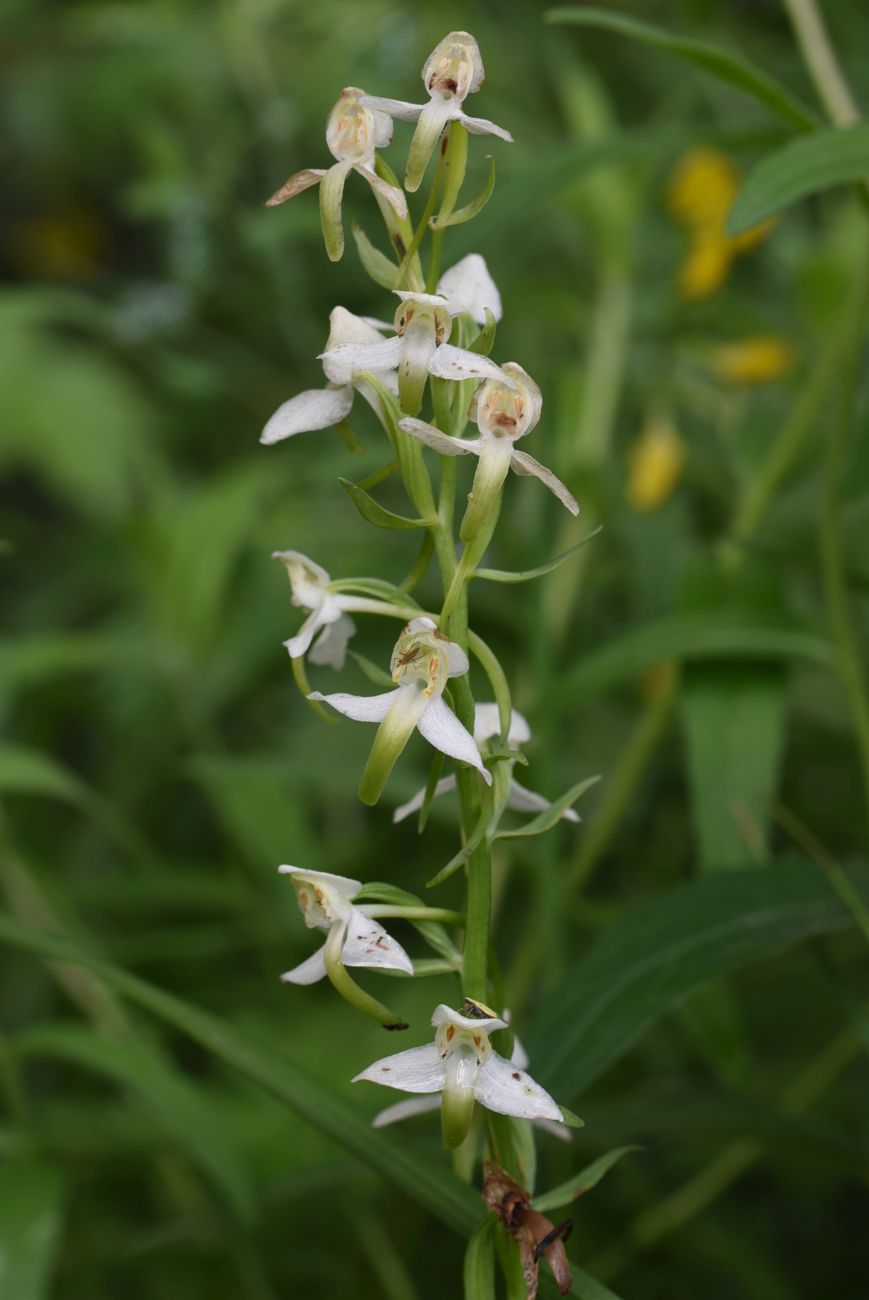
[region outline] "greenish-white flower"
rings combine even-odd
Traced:
[[[354,1082],[366,1080],[413,1094],[442,1094],[442,1120],[445,1145],[453,1147],[459,1145],[467,1133],[475,1103],[497,1113],[533,1120],[563,1121],[562,1111],[552,1097],[517,1063],[500,1056],[490,1044],[490,1033],[508,1027],[504,1020],[494,1015],[468,1016],[442,1004],[435,1008],[431,1023],[436,1029],[434,1042],[378,1060],[354,1077]]]
[[[362,888],[361,882],[329,873],[310,871],[282,864],[278,871],[291,877],[307,927],[328,931],[327,941],[313,955],[298,966],[282,975],[282,981],[304,986],[319,981],[327,975],[327,967],[330,962],[352,967],[366,967],[400,971],[413,975],[413,965],[405,951],[376,920],[368,916],[364,905],[356,906],[351,901]]]
[[[381,343],[381,335],[373,324],[338,305],[330,314],[330,328],[325,351],[321,357],[327,384],[323,389],[306,390],[283,403],[268,420],[260,437],[260,443],[270,445],[303,432],[328,428],[340,422],[350,413],[356,391],[378,412],[380,399],[367,384],[355,379],[353,367],[336,355],[344,345],[369,346]],[[395,376],[391,374],[384,377],[386,386],[396,390]]]
[[[536,476],[573,515],[579,514],[579,506],[567,487],[551,470],[526,453],[516,449],[515,444],[538,424],[542,408],[542,398],[539,388],[523,368],[513,361],[500,367],[500,373],[487,379],[477,391],[470,416],[478,425],[480,436],[476,440],[448,436],[425,421],[410,417],[400,420],[401,429],[440,454],[452,457],[474,454],[479,460],[467,511],[461,529],[462,540],[470,540],[491,514],[505,478],[510,469],[518,474]]]
[[[458,278],[459,297],[455,302],[441,295],[399,290],[394,291],[401,300],[394,317],[395,335],[366,342],[348,342],[328,348],[321,356],[324,364],[339,365],[343,372],[353,375],[397,370],[399,395],[403,411],[419,411],[428,374],[448,380],[491,379],[499,380],[507,387],[513,382],[487,357],[448,343],[452,317],[477,310],[483,297],[479,289],[472,286],[471,280],[477,270],[476,264],[467,267]]]
[[[510,132],[490,121],[465,115],[462,106],[468,95],[477,91],[484,81],[484,69],[477,41],[469,32],[455,31],[450,33],[437,45],[428,58],[422,71],[422,79],[429,96],[428,103],[421,105],[388,98],[364,95],[361,102],[371,109],[388,114],[391,118],[417,123],[410,149],[405,176],[405,186],[410,193],[418,189],[427,165],[443,130],[451,121],[459,121],[470,133],[493,135],[511,143],[512,139]]]
[[[407,217],[407,203],[403,191],[379,178],[375,171],[375,150],[387,146],[393,133],[390,116],[367,103],[364,91],[356,87],[347,87],[341,93],[327,120],[326,139],[329,150],[337,162],[328,169],[304,169],[291,176],[280,189],[267,200],[267,207],[283,203],[315,185],[320,185],[321,221],[327,253],[331,261],[338,261],[343,254],[344,240],[341,212],[344,186],[349,173],[352,169],[362,176],[380,198],[385,199],[402,219]]]
[[[468,657],[462,648],[442,635],[431,618],[421,615],[407,623],[394,648],[390,668],[396,688],[376,696],[363,696],[346,693],[323,694],[314,691],[308,699],[323,701],[353,720],[378,723],[379,727],[360,783],[359,794],[364,802],[373,804],[379,798],[392,769],[415,729],[433,746],[450,757],[475,767],[490,785],[491,775],[484,766],[476,742],[442,698],[447,681],[468,671]]]

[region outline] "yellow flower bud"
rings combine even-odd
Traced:
[[[634,443],[630,451],[627,496],[631,508],[639,512],[657,509],[671,496],[678,482],[686,455],[684,444],[671,420],[665,416],[656,416],[649,420]]]
[[[678,273],[678,287],[680,295],[684,300],[694,301],[709,297],[719,290],[727,279],[732,259],[731,245],[722,231],[709,229],[694,236]]]
[[[676,163],[669,181],[666,194],[666,207],[675,222],[691,229],[714,226],[722,230],[740,184],[740,175],[736,167],[723,153],[709,148],[698,148],[688,152]]]
[[[734,386],[757,386],[777,381],[792,370],[796,361],[796,350],[786,338],[774,335],[761,335],[717,347],[711,352],[708,363],[711,370],[722,383]]]

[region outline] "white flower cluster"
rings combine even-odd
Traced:
[[[474,480],[459,535],[466,547],[462,563],[472,566],[489,541],[507,472],[537,477],[573,515],[580,509],[567,487],[545,466],[517,446],[540,422],[543,396],[531,376],[516,362],[495,363],[487,353],[502,315],[501,297],[482,256],[472,252],[439,276],[432,270],[427,287],[417,269],[419,237],[412,237],[406,193],[416,192],[444,130],[513,138],[489,120],[466,116],[463,102],[483,84],[483,67],[477,42],[466,32],[451,32],[433,51],[422,70],[428,101],[420,105],[370,95],[356,86],[343,89],[327,121],[326,142],[333,166],[296,172],[268,202],[276,206],[317,185],[327,255],[336,262],[344,252],[342,207],[345,182],[353,171],[371,186],[400,261],[391,284],[399,301],[391,322],[356,315],[339,305],[333,309],[322,363],[326,386],[298,393],[278,407],[261,432],[264,445],[345,422],[358,395],[372,408],[394,445],[423,464],[419,443],[443,457],[476,457]],[[447,634],[450,592],[439,620],[376,579],[333,581],[325,569],[297,550],[275,552],[287,569],[294,604],[308,612],[300,629],[285,644],[309,700],[378,727],[358,790],[364,802],[375,804],[414,730],[443,755],[478,773],[487,833],[492,835],[505,808],[540,815],[550,809],[549,801],[519,784],[512,775],[531,728],[506,700],[475,705],[472,733],[453,709],[447,687],[470,670],[467,651]],[[518,1046],[510,1060],[495,1051],[489,1036],[507,1028],[506,1020],[468,997],[460,1011],[439,1004],[433,1014],[434,1042],[377,1061],[355,1077],[415,1094],[441,1095],[445,1143],[457,1147],[467,1134],[476,1102],[494,1112],[562,1126],[563,1111],[528,1074]],[[342,994],[389,1028],[401,1028],[385,1007],[357,988],[346,969],[363,967],[413,976],[414,966],[404,949],[380,924],[379,916],[423,921],[437,910],[359,900],[361,882],[329,873],[281,866],[292,882],[307,926],[325,931],[325,943],[283,979],[299,986],[328,978]],[[304,660],[341,670],[360,612],[400,618],[404,625],[389,659],[390,689],[370,696],[308,690]],[[402,189],[377,154],[392,138],[394,120],[415,122]],[[448,432],[418,417],[428,384],[462,417]],[[375,1121],[381,1124],[432,1104],[428,1100],[390,1109]],[[423,789],[393,813],[397,823],[426,804]],[[457,777],[451,773],[436,783],[431,798],[456,789]],[[477,427],[477,437],[461,436],[466,415]],[[560,816],[575,821],[578,816],[568,808]],[[470,702],[461,715],[470,723]]]

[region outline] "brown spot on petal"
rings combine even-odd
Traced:
[[[512,1077],[516,1080],[520,1080],[521,1078],[521,1073],[517,1072],[513,1072]]]

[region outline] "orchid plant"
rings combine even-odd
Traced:
[[[541,424],[542,391],[519,362],[495,360],[495,332],[502,315],[502,298],[482,256],[473,252],[441,274],[442,245],[449,226],[479,214],[493,187],[463,207],[457,206],[466,171],[469,132],[511,140],[509,132],[487,120],[466,116],[462,105],[484,82],[478,43],[466,32],[451,32],[434,49],[422,71],[429,102],[420,106],[346,87],[327,120],[326,143],[336,163],[327,170],[300,170],[268,202],[277,205],[319,184],[321,220],[328,257],[337,262],[343,254],[342,198],[346,178],[353,169],[368,182],[380,209],[393,259],[355,232],[362,263],[380,288],[398,298],[391,323],[334,307],[322,360],[327,386],[290,396],[267,421],[260,441],[271,445],[305,432],[345,426],[357,393],[371,407],[384,432],[388,465],[363,486],[341,481],[363,518],[382,527],[424,531],[426,544],[406,580],[397,586],[371,576],[333,580],[321,565],[296,549],[275,552],[290,577],[292,603],[308,615],[285,643],[297,682],[314,707],[378,726],[358,789],[363,803],[377,805],[415,730],[435,751],[426,787],[392,812],[396,823],[419,811],[421,829],[434,797],[458,792],[460,851],[430,884],[464,871],[464,905],[459,911],[429,905],[397,883],[370,884],[320,871],[286,865],[306,926],[326,932],[323,946],[282,977],[288,984],[307,985],[326,978],[350,1004],[390,1030],[409,1028],[351,977],[347,968],[416,979],[430,974],[459,982],[451,1005],[440,1001],[431,1016],[435,1039],[377,1060],[354,1075],[413,1096],[375,1118],[377,1126],[440,1103],[444,1141],[461,1176],[473,1180],[483,1161],[493,1159],[531,1195],[534,1161],[528,1158],[530,1123],[564,1134],[581,1122],[534,1080],[506,1018],[486,1005],[501,996],[492,938],[492,851],[504,817],[525,817],[516,834],[539,835],[561,821],[579,821],[571,806],[589,781],[551,802],[515,780],[514,768],[527,762],[521,748],[531,740],[530,723],[513,708],[508,679],[494,651],[469,627],[468,589],[474,577],[521,579],[479,568],[494,533],[511,472],[538,478],[572,515],[580,510],[568,486],[517,444]],[[369,670],[390,689],[367,695],[310,689],[306,664],[342,671],[355,627],[351,613],[398,620],[388,672],[369,664]],[[402,187],[380,153],[392,138],[393,120],[416,122]],[[396,516],[379,504],[367,489],[398,471],[417,517]],[[414,958],[380,923],[386,919],[414,926],[436,957]],[[438,609],[425,609],[413,596],[434,556],[444,592]],[[453,533],[459,463],[464,456],[475,460],[475,472],[456,540]],[[418,189],[434,156],[430,194],[414,227],[406,198]],[[471,688],[471,659],[488,679],[489,700],[475,705]],[[430,256],[423,272],[425,237],[430,236]],[[479,436],[464,436],[471,421]],[[441,776],[445,759],[454,769]]]

